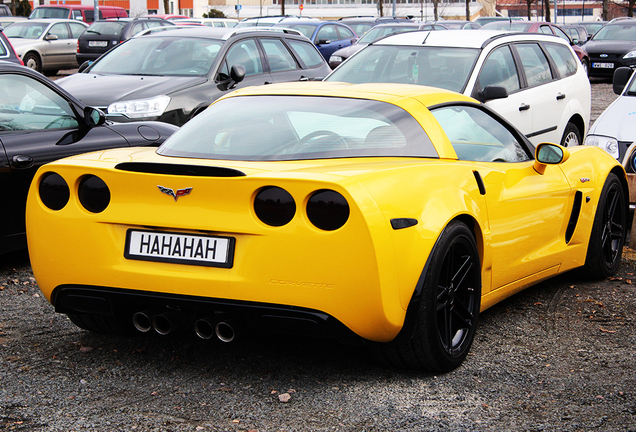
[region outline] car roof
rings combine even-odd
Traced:
[[[245,27],[241,28],[231,27],[184,26],[177,26],[176,28],[166,27],[159,27],[143,31],[136,36],[147,37],[157,36],[186,37],[194,37],[216,39],[226,40],[235,35],[235,34],[254,33],[258,35],[282,35],[301,36],[305,38],[300,32],[292,29],[277,28],[273,29],[268,27]]]
[[[410,84],[378,83],[356,84],[338,82],[311,81],[307,82],[296,82],[273,84],[262,86],[247,87],[233,92],[222,98],[237,96],[255,95],[259,96],[266,95],[295,95],[345,97],[379,100],[390,103],[397,103],[401,100],[408,98],[415,98],[427,107],[448,102],[479,102],[472,98],[458,93],[443,89],[432,87]]]
[[[88,25],[82,21],[70,19],[59,19],[43,18],[41,19],[29,19],[25,21],[19,21],[19,23],[26,23],[51,24],[61,22],[75,23],[79,23],[83,24]]]
[[[374,45],[419,45],[450,47],[473,48],[482,48],[493,40],[500,39],[515,41],[526,40],[558,42],[563,40],[557,36],[540,33],[524,33],[510,32],[498,30],[485,30],[481,29],[478,31],[468,33],[464,30],[449,30],[441,32],[431,31],[418,31],[401,33],[389,36],[374,43]]]

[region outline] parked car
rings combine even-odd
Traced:
[[[332,54],[329,59],[329,64],[332,69],[334,69],[349,57],[369,44],[384,37],[394,34],[422,29],[431,30],[429,23],[416,23],[396,22],[394,23],[380,24],[373,27],[369,30],[355,43],[347,47],[339,49]]]
[[[8,16],[1,16],[0,14],[0,27],[6,27],[12,24],[17,21],[25,21],[29,18],[24,17]]]
[[[453,29],[457,30],[464,29],[468,29],[468,30],[481,28],[480,24],[476,22],[465,20],[442,20],[437,22],[438,23],[444,25],[448,29]]]
[[[585,141],[586,145],[599,146],[622,163],[628,173],[636,173],[636,125],[634,121],[634,116],[636,112],[636,75],[630,67],[621,67],[615,71],[613,79],[613,90],[619,96],[604,110],[591,127]]]
[[[94,60],[110,49],[114,46],[128,39],[138,33],[149,28],[165,26],[174,26],[174,22],[150,16],[148,17],[113,19],[96,21],[88,27],[84,33],[82,33],[78,39],[76,57],[77,64],[80,65],[86,61]]]
[[[636,20],[624,20],[612,23],[609,23],[604,26],[586,43],[585,47],[591,59],[591,64],[589,75],[595,77],[603,77],[608,78],[613,76],[615,70],[623,66],[628,66],[632,67],[636,66]]]
[[[512,17],[492,16],[481,16],[474,20],[474,22],[482,26],[489,23],[494,22],[505,22],[520,21],[524,21],[524,19],[520,17]]]
[[[248,18],[242,20],[234,27],[270,27],[274,25],[287,18],[294,17],[290,15],[281,15],[279,16],[264,16]]]
[[[12,16],[11,10],[10,10],[9,6],[4,4],[0,4],[0,16],[4,17],[5,16]]]
[[[85,69],[79,68],[82,72],[59,79],[57,83],[86,104],[97,107],[109,113],[122,113],[133,119],[160,120],[180,126],[199,113],[220,96],[238,87],[321,78],[325,77],[331,70],[314,45],[297,31],[284,29],[216,28],[186,26],[186,28],[172,29],[165,27],[150,29],[116,46]]]
[[[238,20],[229,18],[181,18],[172,20],[172,22],[179,25],[186,24],[198,24],[207,26],[212,27],[234,27],[238,24]]]
[[[493,23],[485,24],[481,29],[514,31],[523,32],[553,34],[561,38],[569,43],[573,49],[587,73],[590,65],[590,58],[585,48],[578,45],[560,27],[552,23],[536,21],[499,21]]]
[[[536,145],[542,142],[556,142],[568,147],[580,144],[589,125],[591,102],[591,88],[585,72],[568,42],[552,35],[503,33],[498,31],[480,30],[476,31],[449,30],[441,32],[408,32],[387,37],[365,47],[342,64],[327,77],[326,81],[340,81],[354,83],[377,82],[399,82],[435,86],[469,95],[483,102],[517,127]]]
[[[588,33],[588,40],[601,28],[608,22],[605,21],[581,21],[573,24],[578,25],[579,25],[584,27]]]
[[[83,22],[74,20],[44,19],[39,20],[31,19],[30,20],[17,22],[5,28],[5,34],[11,42],[17,54],[27,67],[48,75],[55,75],[61,69],[73,69],[78,66],[75,57],[77,46],[77,39],[88,26]]]
[[[157,331],[160,335],[193,328],[200,337],[231,341],[245,332],[320,334],[372,345],[395,365],[444,373],[458,367],[468,355],[482,310],[539,281],[581,266],[594,280],[614,275],[620,264],[627,226],[627,178],[620,164],[600,148],[580,146],[568,149],[546,142],[535,148],[513,126],[474,99],[453,92],[405,84],[348,85],[320,82],[247,87],[221,99],[170,137],[158,150],[128,149],[87,154],[49,164],[39,171],[30,190],[26,213],[30,258],[38,286],[57,312],[67,314],[78,327],[93,331]]]
[[[176,126],[155,122],[115,124],[105,120],[104,114],[83,104],[44,76],[26,67],[0,61],[0,163],[3,168],[0,172],[6,206],[2,213],[0,254],[26,247],[24,214],[28,189],[33,177],[40,166],[57,159],[90,151],[120,147],[153,145],[157,146],[176,130]]]
[[[562,25],[561,29],[566,32],[574,44],[581,46],[585,44],[590,37],[585,27],[580,25]]]
[[[173,20],[189,18],[191,18],[185,15],[175,14],[153,14],[152,17],[165,19],[168,20]]]
[[[324,58],[328,61],[330,57],[336,50],[349,46],[357,40],[357,36],[353,30],[346,25],[335,21],[324,21],[305,18],[301,19],[293,18],[287,18],[274,25],[273,27],[286,28],[290,28],[299,31],[314,43]]]
[[[22,60],[18,57],[13,48],[10,42],[6,37],[4,33],[2,28],[0,26],[0,60],[7,61],[18,64],[23,65]]]
[[[95,21],[94,12],[94,5],[72,4],[48,4],[50,5],[40,6],[34,8],[28,19],[43,19],[47,18],[62,19],[70,19],[82,21],[88,23]],[[99,5],[99,15],[98,19],[119,18],[128,17],[126,9],[116,6],[111,6]]]
[[[411,19],[395,17],[384,17],[362,16],[358,16],[354,17],[343,17],[337,20],[339,22],[345,24],[351,28],[357,36],[362,36],[370,29],[375,26],[380,24],[399,23],[413,23]]]

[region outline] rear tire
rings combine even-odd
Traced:
[[[414,334],[410,340],[383,345],[380,349],[385,359],[395,366],[414,368],[438,372],[448,372],[460,366],[470,350],[478,323],[481,297],[481,268],[475,240],[471,231],[465,224],[456,221],[448,225],[441,235],[430,257],[430,262],[425,276]]]
[[[605,182],[599,200],[588,245],[588,249],[584,268],[592,279],[604,279],[614,274],[620,265],[623,247],[625,242],[627,222],[627,216],[625,196],[625,191],[621,182],[615,174],[610,173]]]
[[[580,145],[582,142],[582,137],[581,133],[576,125],[572,122],[568,122],[565,129],[561,142],[561,146],[566,147],[572,147]]]
[[[29,53],[28,53],[23,57],[23,61],[24,65],[30,68],[39,72],[42,72],[42,66],[41,61],[38,55],[32,52]]]

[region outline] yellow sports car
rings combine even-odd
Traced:
[[[155,330],[162,334],[192,328],[200,337],[231,341],[242,331],[277,331],[327,335],[374,344],[397,365],[446,372],[461,365],[473,341],[480,312],[523,288],[576,267],[584,267],[592,278],[604,278],[617,271],[625,238],[628,204],[625,172],[613,157],[596,147],[565,148],[545,142],[535,148],[512,126],[475,100],[446,90],[398,84],[352,84],[316,82],[245,88],[220,99],[170,137],[159,149],[139,148],[102,151],[60,160],[41,167],[32,183],[27,206],[27,234],[32,267],[41,290],[58,312],[67,314],[75,325],[93,331]]]

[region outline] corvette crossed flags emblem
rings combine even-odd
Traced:
[[[158,185],[158,187],[161,192],[173,197],[175,202],[176,202],[179,197],[184,196],[190,194],[193,188],[191,187],[181,189],[177,189],[176,192],[172,189]]]

